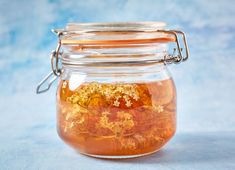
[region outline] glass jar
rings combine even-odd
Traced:
[[[57,127],[59,136],[68,144],[76,150],[83,154],[96,157],[107,158],[124,158],[141,156],[155,152],[161,148],[171,139],[175,132],[176,128],[176,92],[173,80],[167,68],[167,64],[176,63],[187,60],[188,56],[188,50],[184,32],[173,30],[164,30],[165,23],[159,22],[138,22],[136,23],[106,23],[68,24],[65,29],[60,29],[52,30],[59,36],[59,41],[56,50],[52,52],[51,63],[52,71],[39,85],[37,89],[38,94],[47,90],[58,76],[60,78],[57,93]],[[176,45],[172,54],[169,54],[167,48],[170,43]],[[48,82],[47,87],[43,89],[44,84]],[[181,54],[184,49],[185,55]],[[182,38],[181,42],[178,38]]]

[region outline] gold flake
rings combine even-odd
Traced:
[[[134,136],[135,140],[136,138],[138,142],[144,144],[142,143],[146,142],[146,140],[143,136],[139,134],[135,134]]]
[[[66,88],[67,84],[67,81],[64,81],[62,84],[62,88]]]
[[[159,113],[160,113],[164,111],[164,107],[161,105],[155,106],[157,105],[153,105],[153,109]]]
[[[158,142],[164,142],[164,139],[158,136],[155,136],[154,139]]]
[[[103,128],[106,128],[112,131],[116,136],[116,137],[120,137],[125,131],[130,129],[134,126],[134,122],[132,118],[132,115],[127,112],[119,111],[121,112],[117,112],[118,121],[109,121],[109,119],[107,115],[107,113],[102,115],[100,118],[99,124],[96,126],[99,126]]]
[[[104,111],[103,113],[102,111],[102,115],[110,115],[111,113],[107,111]]]
[[[71,122],[70,126],[68,127],[71,128],[74,126],[74,122]]]
[[[123,97],[125,100],[129,100],[129,96],[128,95],[124,95]]]
[[[134,140],[135,139],[129,138],[120,138],[119,140],[121,144],[124,149],[136,149],[136,144]]]
[[[100,117],[100,121],[99,122],[101,126],[101,127],[106,128],[110,127],[109,126],[108,118],[107,115],[104,115]]]
[[[115,100],[113,104],[114,106],[119,107],[120,103],[118,100]]]
[[[114,97],[116,98],[114,99],[119,100],[122,96],[121,95],[118,95]]]
[[[139,97],[136,93],[134,93],[133,98],[134,100],[138,101]]]
[[[80,124],[84,123],[85,119],[86,118],[82,117],[77,121],[76,120],[76,124]]]
[[[131,107],[132,103],[130,100],[127,100],[125,105],[128,107]]]

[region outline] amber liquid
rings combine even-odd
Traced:
[[[175,87],[172,79],[160,81],[141,83],[98,83],[94,82],[81,84],[75,91],[69,90],[69,81],[61,81],[58,89],[57,100],[58,133],[63,140],[81,153],[91,155],[111,157],[114,156],[131,156],[149,153],[159,150],[174,134],[176,127],[176,98]]]

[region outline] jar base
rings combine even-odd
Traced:
[[[131,155],[122,155],[124,156],[120,155],[118,156],[102,155],[97,155],[84,153],[80,152],[82,154],[86,156],[97,158],[104,159],[124,159],[135,158],[144,156],[153,154],[159,151],[160,149],[157,150],[141,154]]]

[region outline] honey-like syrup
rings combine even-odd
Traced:
[[[82,84],[74,90],[70,90],[68,80],[63,80],[60,82],[57,94],[57,115],[58,121],[57,123],[59,136],[67,143],[80,152],[86,154],[91,155],[112,157],[113,156],[131,156],[149,153],[159,150],[174,134],[176,127],[176,96],[175,87],[172,79],[162,80],[162,81],[138,83],[109,83],[87,82]]]

